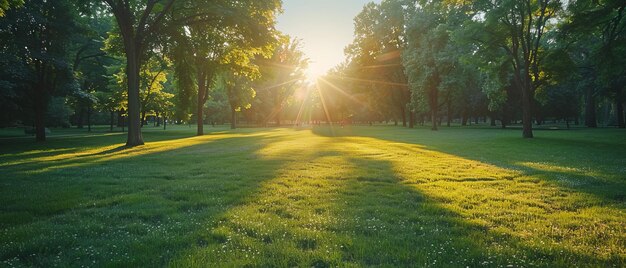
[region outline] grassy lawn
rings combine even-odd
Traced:
[[[41,145],[24,138],[0,138],[0,266],[170,266],[181,267],[214,265],[235,266],[448,266],[452,267],[499,266],[578,266],[625,267],[626,260],[626,131],[615,129],[536,131],[537,139],[523,140],[519,130],[468,128],[444,128],[438,132],[422,129],[405,129],[397,127],[363,127],[296,129],[243,129],[207,128],[213,132],[201,137],[193,137],[194,130],[187,127],[174,127],[167,130],[149,129],[144,133],[147,145],[127,150],[120,147],[125,139],[122,134],[100,132],[72,136],[69,130]]]

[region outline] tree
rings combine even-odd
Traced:
[[[622,67],[626,65],[626,60],[623,56],[626,52],[626,2],[617,0],[601,1],[579,0],[568,5],[568,10],[571,15],[570,21],[564,25],[563,29],[575,43],[574,47],[578,53],[575,58],[578,58],[582,69],[592,81],[586,80],[587,92],[586,125],[595,127],[595,98],[599,92],[614,100],[617,125],[621,128],[626,127],[623,104],[626,99],[626,95],[624,91],[626,86],[626,70]],[[594,88],[601,89],[594,92]]]
[[[443,76],[453,68],[450,60],[444,56],[450,38],[446,18],[447,15],[441,3],[429,2],[422,6],[417,6],[412,13],[412,17],[407,26],[407,48],[403,54],[403,63],[407,71],[408,80],[411,88],[413,105],[422,111],[429,110],[432,124],[431,130],[438,130],[437,123],[439,119],[438,113],[440,92],[443,88],[441,85]]]
[[[511,64],[513,86],[521,93],[523,132],[522,137],[527,138],[533,138],[532,125],[532,107],[535,100],[534,96],[536,90],[542,83],[541,69],[542,65],[543,39],[548,27],[552,26],[549,22],[561,8],[560,0],[508,0],[496,2],[486,0],[475,3],[476,13],[473,19],[481,22],[483,27],[482,36],[476,39],[487,49],[503,49],[509,57],[505,60]]]
[[[146,53],[151,49],[161,32],[164,22],[163,22],[166,15],[172,7],[174,0],[149,0],[145,2],[136,0],[135,1],[117,0],[102,0],[109,6],[110,10],[115,16],[120,34],[123,42],[123,49],[126,60],[126,70],[128,98],[128,133],[126,145],[130,147],[144,144],[141,132],[140,101],[140,70],[142,65],[146,59]]]
[[[173,96],[169,93],[164,92],[164,85],[167,81],[167,72],[170,66],[170,61],[166,58],[162,58],[162,55],[154,54],[147,61],[141,69],[140,76],[140,85],[141,115],[142,126],[146,125],[146,116],[149,111],[154,111],[157,106],[158,108],[158,102],[168,100]]]
[[[272,45],[276,40],[275,32],[273,28],[276,12],[280,7],[280,1],[275,0],[251,1],[229,1],[223,0],[206,3],[193,3],[188,6],[174,7],[172,14],[172,23],[174,34],[173,60],[184,62],[176,67],[180,70],[175,73],[184,88],[184,96],[189,96],[190,84],[193,79],[190,73],[183,73],[183,69],[194,70],[197,98],[196,116],[197,126],[197,135],[203,135],[204,113],[204,105],[209,98],[209,92],[214,83],[217,74],[228,65],[238,65],[242,68],[238,72],[243,74],[243,70],[258,72],[251,61],[256,55],[270,56]],[[190,102],[184,99],[185,104]]]
[[[250,78],[244,74],[233,72],[223,72],[219,78],[217,87],[223,87],[227,95],[231,113],[231,129],[235,129],[237,126],[237,112],[250,108],[252,99],[255,97],[256,93],[252,87]]]
[[[262,124],[266,125],[268,120],[275,119],[277,127],[281,125],[281,114],[287,103],[287,101],[294,93],[297,88],[301,87],[305,79],[305,70],[308,65],[308,60],[300,49],[300,41],[293,39],[288,36],[283,36],[274,50],[271,58],[258,60],[260,72],[260,77],[254,85],[256,89],[258,101],[253,106],[258,106],[257,112],[264,111],[264,113],[258,116],[263,116]]]
[[[0,83],[3,96],[9,96],[11,100],[19,101],[22,108],[30,106],[33,113],[36,137],[37,141],[44,141],[46,137],[45,129],[46,125],[45,118],[50,98],[55,95],[63,95],[69,92],[77,90],[79,86],[75,82],[72,66],[69,59],[69,43],[78,27],[75,23],[76,14],[72,13],[73,7],[69,1],[51,1],[35,0],[21,8],[10,9],[0,21],[0,45],[1,51],[0,61],[2,76]]]

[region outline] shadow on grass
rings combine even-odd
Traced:
[[[169,264],[176,267],[186,267],[207,264],[218,264],[227,266],[294,267],[375,266],[398,266],[409,267],[442,266],[460,267],[471,266],[566,266],[578,264],[594,266],[619,265],[623,260],[614,254],[607,258],[576,250],[572,245],[572,237],[556,237],[541,230],[535,235],[527,232],[538,226],[552,226],[551,219],[545,218],[547,211],[539,210],[525,211],[529,207],[546,205],[537,192],[527,193],[519,211],[500,205],[511,201],[506,196],[516,189],[502,189],[500,184],[512,182],[507,176],[486,180],[481,172],[449,174],[451,182],[440,184],[432,178],[419,181],[398,169],[419,169],[422,165],[440,168],[435,159],[432,163],[398,159],[393,156],[415,153],[426,154],[427,158],[449,158],[453,160],[450,169],[462,168],[466,164],[473,164],[476,169],[502,170],[452,156],[414,148],[395,148],[387,142],[376,140],[356,140],[348,138],[327,139],[319,137],[306,138],[306,145],[295,146],[291,143],[281,141],[257,152],[264,161],[278,161],[280,170],[276,177],[266,181],[243,203],[223,213],[201,233],[201,242],[188,251],[183,252]],[[455,185],[463,186],[461,190],[445,189]],[[471,192],[482,188],[492,188],[487,192]],[[572,226],[586,230],[594,226]],[[451,196],[439,191],[454,192]],[[533,183],[518,183],[526,187]],[[565,227],[559,221],[555,227]],[[464,209],[458,209],[459,202]]]
[[[114,157],[83,158],[43,172],[25,173],[23,167],[13,166],[6,169],[10,176],[0,180],[2,226],[0,252],[0,262],[8,265],[45,266],[87,266],[96,264],[106,266],[198,266],[215,265],[238,266],[404,266],[566,266],[570,265],[619,266],[625,261],[620,255],[596,256],[605,246],[615,251],[615,239],[608,234],[619,220],[593,218],[598,215],[615,213],[613,208],[586,214],[560,210],[559,190],[520,177],[517,172],[411,144],[371,138],[347,137],[330,138],[305,131],[277,130],[248,134],[193,138],[161,144],[154,148]],[[571,223],[553,215],[560,213],[582,218]],[[50,168],[49,163],[40,163],[40,168]]]
[[[317,127],[312,130],[316,135],[327,137],[368,137],[407,144],[417,144],[429,150],[450,154],[463,158],[482,162],[508,169],[523,171],[519,176],[532,176],[547,181],[564,188],[590,194],[609,202],[624,202],[624,192],[626,192],[626,178],[622,175],[626,170],[626,158],[624,154],[626,143],[618,138],[621,133],[606,135],[597,130],[560,131],[556,134],[550,131],[549,136],[544,134],[531,140],[526,140],[518,137],[517,133],[495,129],[444,129],[439,133],[426,130],[399,129],[400,135],[392,135],[388,132],[379,131],[375,128],[359,127],[333,128],[325,127]]]
[[[160,266],[196,241],[194,233],[202,228],[202,224],[246,198],[263,181],[273,177],[277,166],[273,161],[256,162],[252,153],[276,138],[263,135],[233,135],[229,138],[213,140],[207,137],[200,137],[198,143],[112,159],[111,154],[119,153],[120,148],[114,146],[112,151],[81,158],[73,158],[52,163],[32,163],[27,166],[3,167],[0,192],[0,226],[4,231],[0,233],[0,264],[5,265],[48,266],[89,266],[95,263],[113,266]],[[56,165],[64,165],[44,172],[24,173],[24,169],[41,170]]]

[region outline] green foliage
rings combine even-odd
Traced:
[[[0,0],[0,17],[3,17],[8,9],[13,8],[17,8],[21,7],[24,3],[24,0]]]
[[[50,101],[47,108],[46,118],[47,126],[54,127],[62,127],[66,128],[70,126],[69,120],[70,116],[73,112],[66,101],[66,99],[62,97],[53,97]]]
[[[74,12],[70,1],[38,1],[32,1],[20,8],[9,9],[4,17],[0,17],[0,45],[2,49],[0,53],[0,101],[9,105],[2,105],[1,112],[9,115],[2,124],[10,124],[18,120],[25,122],[31,122],[36,121],[37,128],[44,134],[43,129],[45,125],[44,115],[47,109],[48,101],[54,96],[63,96],[78,89],[70,58],[70,42],[79,29],[75,19],[77,15]],[[45,140],[45,136],[37,135],[38,140]]]
[[[253,87],[256,92],[255,100],[252,106],[253,111],[257,120],[260,124],[265,125],[268,120],[275,120],[279,125],[281,116],[292,101],[292,98],[297,89],[302,88],[305,82],[305,72],[309,61],[301,50],[301,41],[292,38],[288,36],[283,36],[280,40],[279,44],[275,47],[271,57],[267,59],[261,58],[254,62],[259,66],[260,78],[253,82]]]

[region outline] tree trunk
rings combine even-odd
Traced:
[[[277,128],[278,127],[282,126],[281,125],[280,114],[280,110],[278,110],[275,117],[276,121]]]
[[[204,135],[203,128],[203,111],[204,103],[206,100],[205,96],[206,92],[206,88],[207,84],[205,82],[206,77],[204,71],[198,70],[197,76],[198,92],[196,117],[197,129],[197,136],[201,136]]]
[[[401,105],[400,106],[400,110],[402,117],[403,127],[406,127],[407,125],[406,118],[406,114],[405,107]]]
[[[589,86],[587,87],[586,93],[585,100],[586,98],[585,109],[585,126],[589,127],[590,128],[597,128],[596,109],[596,105],[593,87]]]
[[[451,107],[450,100],[448,100],[447,105],[447,127],[450,127],[451,125]]]
[[[91,118],[92,110],[90,106],[89,106],[87,110],[87,120],[88,128],[88,132],[91,132]]]
[[[430,92],[430,120],[432,121],[432,125],[431,130],[437,130],[437,124],[439,120],[437,120],[437,109],[439,105],[439,101],[437,98],[437,90],[436,88]]]
[[[167,117],[163,116],[163,129],[166,130],[167,120],[166,122],[166,118]]]
[[[45,126],[45,101],[43,100],[43,96],[38,96],[40,97],[36,97],[35,110],[34,108],[35,116],[35,127],[36,141],[41,142],[45,141],[46,139]]]
[[[522,109],[523,114],[522,118],[523,128],[523,138],[533,138],[532,125],[532,110],[531,108],[532,104],[531,100],[532,96],[528,85],[526,86],[522,86]]]
[[[125,47],[127,63],[126,74],[127,72],[128,86],[128,133],[126,146],[131,147],[143,145],[144,143],[141,131],[141,123],[139,87],[140,83],[139,74],[141,66],[138,45],[133,38],[130,40],[125,40]],[[130,36],[132,34],[127,33],[126,36]]]
[[[231,108],[231,129],[236,129],[236,110],[233,108]]]
[[[124,109],[119,109],[117,112],[117,127],[122,127],[123,125],[123,116],[125,112]]]
[[[438,129],[437,125],[438,123],[437,111],[435,107],[431,112],[431,117],[432,125],[431,130],[435,131],[439,130]]]
[[[415,114],[413,111],[410,111],[409,114],[409,128],[414,128]]]
[[[490,126],[496,126],[496,121],[494,117],[492,115],[490,118]]]
[[[463,112],[462,113],[461,125],[463,126],[467,126],[468,117],[467,116],[467,108],[464,108]]]
[[[146,118],[146,112],[144,109],[141,113],[141,127],[144,127],[142,126],[147,125]]]

